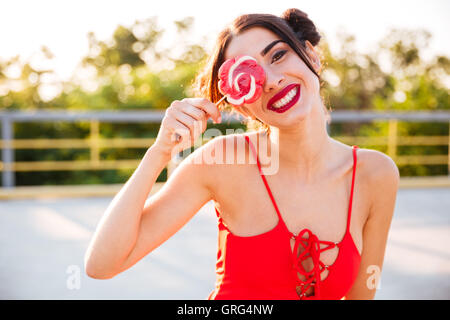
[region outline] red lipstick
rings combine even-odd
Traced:
[[[278,113],[282,113],[286,111],[291,108],[291,107],[297,103],[301,95],[301,86],[298,84],[290,84],[284,88],[270,99],[266,107],[270,110]],[[274,104],[280,101],[284,98],[287,98],[287,94],[292,90],[295,88],[297,88],[296,94],[294,96],[288,103],[283,106],[279,108],[274,107]]]

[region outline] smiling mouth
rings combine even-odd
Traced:
[[[281,91],[269,100],[267,109],[274,111],[278,113],[282,113],[286,111],[296,104],[300,97],[301,89],[300,84],[292,84],[287,86]]]

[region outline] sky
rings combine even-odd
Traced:
[[[362,0],[312,0],[308,1],[278,0],[274,1],[266,0],[254,1],[232,0],[223,1],[199,0],[186,1],[182,0],[129,0],[125,1],[111,0],[38,0],[2,0],[0,15],[0,59],[4,60],[13,56],[20,55],[22,59],[39,62],[38,52],[43,45],[47,46],[55,57],[51,67],[63,81],[69,79],[81,59],[88,51],[87,32],[94,32],[98,40],[106,40],[111,37],[114,30],[118,24],[130,26],[137,20],[141,20],[154,16],[158,16],[158,24],[169,30],[162,40],[169,44],[172,39],[173,21],[190,16],[195,18],[194,28],[187,41],[194,43],[205,37],[214,39],[218,32],[237,16],[244,13],[271,13],[279,16],[286,8],[296,7],[307,13],[319,30],[325,34],[333,50],[337,32],[342,29],[355,36],[358,50],[369,51],[392,27],[415,29],[424,28],[433,34],[428,54],[450,55],[449,33],[450,29],[450,0],[380,0],[374,1]],[[207,47],[213,43],[209,41]]]

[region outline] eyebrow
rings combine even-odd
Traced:
[[[260,55],[264,57],[272,48],[274,46],[278,43],[281,42],[286,42],[280,39],[277,40],[276,40],[272,42],[267,46],[260,52]]]

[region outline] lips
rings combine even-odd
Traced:
[[[281,113],[286,111],[294,105],[298,100],[300,96],[301,88],[299,84],[290,84],[283,89],[270,99],[267,105],[267,108],[272,111],[274,111],[278,113]],[[297,88],[296,93],[292,99],[286,104],[283,107],[277,108],[274,107],[274,104],[280,101],[284,98],[288,98],[287,94],[294,88]]]

